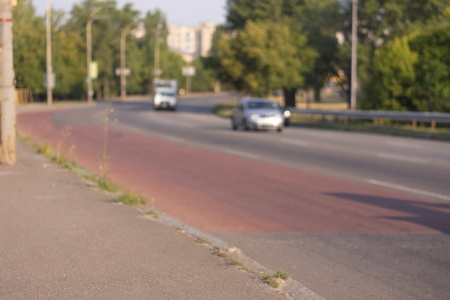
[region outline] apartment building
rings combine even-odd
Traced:
[[[212,46],[212,40],[215,29],[215,25],[212,23],[203,23],[196,27],[182,27],[173,25],[169,25],[168,28],[169,34],[167,39],[167,43],[170,49],[180,54],[187,60],[191,60],[200,57],[204,57],[209,55],[209,52]]]

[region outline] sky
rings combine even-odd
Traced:
[[[141,18],[149,11],[153,11],[158,8],[164,13],[167,19],[167,23],[180,26],[196,26],[204,22],[211,22],[217,25],[225,23],[226,15],[226,0],[116,0],[118,9],[121,9],[127,3],[132,3],[135,10],[141,11]],[[82,0],[50,0],[52,8],[58,10],[64,10],[69,15],[74,4],[79,4],[83,2]],[[33,4],[36,9],[38,15],[45,15],[47,0],[32,0]]]

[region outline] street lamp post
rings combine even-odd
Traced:
[[[124,99],[126,98],[126,75],[127,75],[125,71],[126,65],[126,36],[130,30],[130,29],[133,24],[129,24],[122,30],[121,37],[120,46],[121,50],[120,63],[120,73],[121,93],[121,98]]]
[[[92,11],[89,16],[86,29],[87,35],[86,33],[87,53],[87,77],[88,95],[87,93],[88,99],[88,103],[92,103],[93,101],[93,91],[92,86],[91,71],[92,55],[91,32],[92,24],[96,19],[95,17],[96,13],[103,9],[108,8],[114,7],[114,4],[110,4],[108,5],[104,5],[97,8]]]
[[[357,92],[357,55],[357,4],[358,0],[352,0],[352,46],[351,69],[351,97],[350,106],[351,110],[356,110]]]
[[[159,77],[161,74],[161,70],[159,69],[160,57],[160,35],[162,27],[162,17],[160,16],[159,22],[158,22],[156,34],[155,51],[155,58],[154,75],[155,79],[159,79]]]

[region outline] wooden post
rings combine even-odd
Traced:
[[[431,129],[434,130],[436,129],[436,121],[432,120],[434,121],[431,121]]]

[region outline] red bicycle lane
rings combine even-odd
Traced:
[[[316,233],[429,233],[450,231],[450,206],[408,194],[301,170],[197,148],[161,139],[129,132],[111,127],[107,131],[107,152],[111,179],[123,187],[155,199],[156,208],[186,224],[207,232],[262,233],[274,232],[279,233],[295,232]],[[62,126],[55,123],[52,118],[54,111],[19,113],[17,126],[20,131],[31,136],[39,143],[47,142],[54,148],[74,149],[73,155],[78,164],[91,172],[99,174],[105,143],[105,128],[100,125],[76,125]]]

